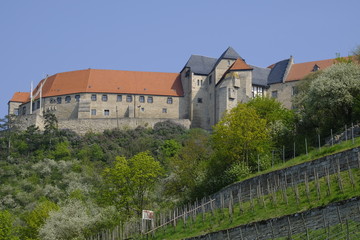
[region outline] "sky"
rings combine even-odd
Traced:
[[[295,63],[335,58],[337,52],[342,56],[348,56],[360,43],[359,0],[255,0],[249,1],[237,0],[118,0],[0,0],[0,119],[7,114],[7,104],[15,92],[29,92],[32,80],[36,84],[48,74],[52,75],[56,73],[90,68],[138,71],[171,72],[180,72],[192,54],[217,58],[231,45],[247,63],[261,67],[266,67],[276,62],[293,56]]]

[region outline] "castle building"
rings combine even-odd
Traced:
[[[187,127],[197,127],[209,130],[219,121],[226,111],[230,110],[240,102],[246,102],[250,99],[257,96],[270,96],[279,100],[286,108],[291,108],[291,98],[296,92],[296,85],[303,77],[312,72],[329,67],[334,63],[334,59],[295,64],[292,57],[278,62],[265,68],[250,65],[230,46],[219,58],[214,58],[196,55],[192,55],[179,73],[168,73],[90,69],[59,73],[42,79],[35,88],[29,92],[16,92],[8,104],[9,114],[17,115],[22,129],[34,124],[43,129],[43,112],[51,112],[55,114],[59,122],[59,128],[68,128],[80,133],[91,131],[97,132],[112,128],[119,127],[153,126],[156,122],[170,120],[174,121]]]

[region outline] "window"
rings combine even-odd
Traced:
[[[141,111],[144,112],[144,108],[141,108]]]
[[[212,75],[210,75],[209,78],[209,86],[212,82]]]
[[[56,103],[56,99],[52,98],[50,98],[50,103]]]
[[[145,97],[144,96],[140,96],[139,98],[139,102],[144,103],[145,101]]]
[[[203,103],[202,98],[197,98],[197,102],[200,103],[202,103],[202,101]]]
[[[80,101],[80,95],[75,95],[75,99],[77,103],[78,102]]]
[[[292,96],[296,95],[298,92],[298,90],[296,86],[293,86],[292,89]]]
[[[62,98],[61,97],[57,97],[57,104],[61,104],[62,102]]]
[[[32,110],[35,110],[35,102],[32,102]]]
[[[103,96],[102,94],[102,101],[108,101],[108,97],[105,93]]]
[[[185,74],[185,77],[189,77],[190,75],[190,70],[187,70]]]
[[[257,86],[252,86],[252,97],[263,96],[263,87]]]
[[[173,101],[172,97],[168,97],[167,100],[167,104],[172,104],[173,102]]]
[[[26,106],[23,106],[22,110],[22,114],[25,115],[26,113]]]
[[[92,102],[93,101],[97,101],[97,95],[96,94],[92,94],[91,97]]]
[[[274,90],[276,91],[272,91],[271,97],[273,98],[277,98],[278,96],[278,91]]]
[[[94,116],[96,115],[96,109],[91,109],[91,115]]]
[[[319,70],[320,68],[316,63],[313,67],[312,73],[313,72],[315,72]]]
[[[197,80],[197,86],[200,86],[200,80]]]
[[[117,95],[117,102],[122,102],[122,95]]]
[[[167,108],[163,108],[162,111],[162,113],[167,113]]]
[[[14,110],[14,115],[17,115],[15,116],[19,115],[19,110],[20,109],[16,108]]]
[[[153,97],[151,96],[149,96],[147,100],[148,103],[153,103]]]
[[[36,108],[39,109],[40,107],[40,100],[36,102]]]
[[[71,97],[70,96],[66,96],[65,98],[65,102],[68,103],[72,102],[71,101]]]
[[[128,102],[132,102],[132,95],[127,95],[126,101]]]
[[[201,87],[203,84],[203,80],[201,80]]]
[[[110,111],[108,110],[104,110],[104,114],[105,116],[109,116],[110,115]]]

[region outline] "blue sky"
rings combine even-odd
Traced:
[[[219,57],[228,46],[232,46],[249,64],[265,67],[293,55],[296,63],[332,58],[338,53],[346,57],[360,42],[359,0],[303,0],[299,1],[289,0],[254,0],[250,1],[236,0],[183,0],[179,1],[163,0],[106,0],[102,1],[88,0],[1,0],[0,5],[0,70],[1,74],[0,107],[0,118],[7,114],[7,102],[16,91],[29,91],[31,80],[36,84],[47,74],[51,75],[60,72],[90,68],[143,71],[178,72],[182,69],[191,54],[197,54],[212,57]]]

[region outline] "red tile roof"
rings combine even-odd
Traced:
[[[30,97],[30,93],[28,92],[16,92],[11,99],[10,102],[19,102],[24,103],[28,101],[29,101]]]
[[[247,64],[243,60],[238,58],[233,64],[230,68],[229,70],[231,71],[242,70],[250,70],[254,69]]]
[[[314,67],[316,64],[319,68],[319,70],[322,70],[332,65],[337,61],[334,59],[329,59],[325,60],[315,61],[302,63],[294,64],[291,67],[288,75],[285,81],[286,82],[300,80],[312,72],[313,72]]]
[[[79,93],[108,93],[135,94],[154,95],[177,96],[183,96],[183,90],[179,73],[140,72],[131,71],[109,70],[87,69],[88,70],[83,70],[59,73],[49,77],[44,84],[42,94],[43,97],[47,97]],[[42,79],[33,92],[35,94],[45,80],[46,79]]]

